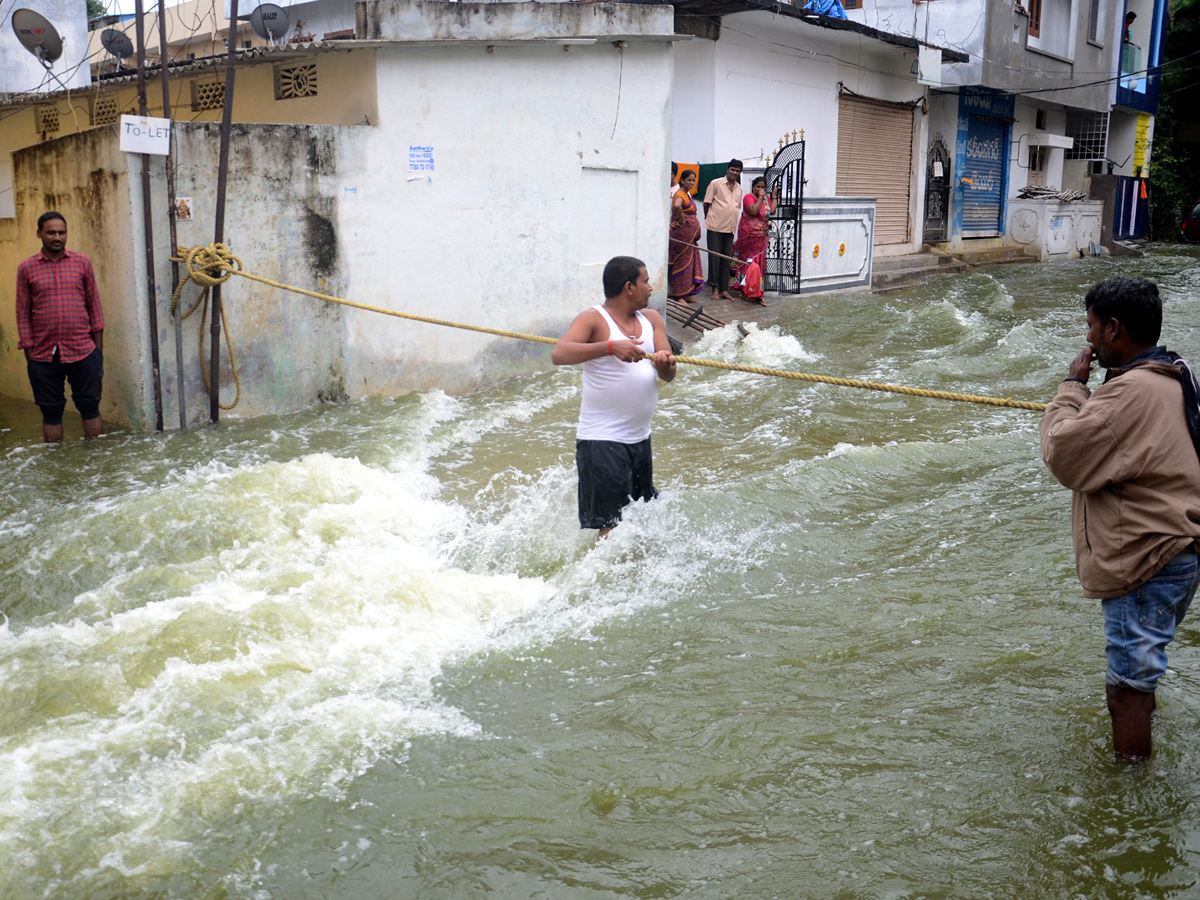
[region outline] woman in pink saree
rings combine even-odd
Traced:
[[[765,268],[765,255],[768,244],[768,220],[776,205],[778,186],[772,196],[767,195],[765,178],[761,176],[754,179],[750,193],[743,198],[743,206],[734,247],[734,254],[741,262],[738,267],[739,280],[742,284],[742,293],[746,300],[764,305],[762,285],[762,274]]]
[[[685,170],[680,178],[680,189],[673,195],[671,217],[668,261],[670,275],[669,298],[691,303],[704,287],[704,278],[700,253],[697,245],[701,232],[697,205],[690,194],[696,186],[697,175],[695,171]]]

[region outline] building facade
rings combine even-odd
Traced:
[[[942,67],[941,84],[932,88],[930,156],[945,154],[945,202],[925,215],[931,238],[950,247],[1024,244],[1042,258],[1071,254],[1111,234],[1112,201],[1093,195],[1093,176],[1115,175],[1137,180],[1144,173],[1152,138],[1165,3],[1158,0],[1046,0],[1002,5],[978,0],[861,0],[846,3],[848,16],[902,34],[920,37],[935,36],[970,55],[970,62]],[[1036,198],[1054,192],[1082,194],[1105,207],[1088,210],[1072,201]],[[1100,195],[1116,182],[1110,180],[1095,183]]]
[[[291,43],[237,50],[225,238],[247,270],[275,280],[394,311],[555,338],[581,309],[603,299],[599,273],[610,256],[629,253],[647,260],[659,304],[664,298],[669,168],[673,25],[672,8],[649,5],[512,3],[472,5],[420,0],[383,0],[356,4],[355,39]],[[9,103],[0,130],[0,158],[12,158],[13,209],[0,219],[0,268],[9,272],[36,250],[35,220],[48,207],[67,214],[73,248],[93,256],[107,310],[105,418],[152,428],[155,404],[149,347],[159,346],[165,422],[174,422],[181,402],[189,422],[206,421],[198,315],[185,321],[181,363],[174,351],[164,158],[121,152],[114,114],[138,102],[131,72],[106,75],[89,91],[42,95],[36,106],[55,105],[59,128],[51,135],[38,130],[35,104]],[[546,346],[350,310],[234,278],[223,291],[242,387],[234,417],[291,411],[319,401],[440,388],[457,393],[546,366]],[[187,200],[187,216],[175,215],[180,247],[212,241],[225,59],[183,59],[170,69],[176,195]],[[10,283],[0,304],[0,392],[30,396],[16,336]],[[148,296],[140,166],[149,164],[154,225],[154,297]],[[156,71],[150,76],[150,115],[162,115],[162,96]],[[228,370],[222,370],[222,402],[235,395]],[[182,399],[175,388],[180,363],[186,378]],[[148,311],[153,302],[159,326],[154,332]]]

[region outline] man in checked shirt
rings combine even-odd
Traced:
[[[87,256],[66,250],[67,227],[63,214],[53,211],[40,215],[37,234],[42,243],[42,251],[18,264],[16,290],[16,314],[20,349],[24,350],[34,399],[42,411],[44,440],[48,443],[61,441],[63,434],[62,418],[65,405],[64,380],[70,382],[73,401],[82,418],[85,437],[94,438],[103,433],[99,409],[103,368],[103,313],[91,261]]]

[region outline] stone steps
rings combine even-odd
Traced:
[[[962,271],[968,268],[968,264],[948,254],[919,253],[902,256],[876,258],[873,263],[871,287],[873,291],[885,291],[899,288],[932,274]]]
[[[975,251],[963,250],[945,253],[928,252],[890,257],[879,257],[874,260],[871,287],[876,292],[894,290],[933,274],[961,272],[977,266],[1013,263],[1037,262],[1037,258],[1024,253],[1020,248],[1000,247]]]
[[[997,264],[1038,262],[1038,257],[1027,254],[1021,248],[1007,247],[1000,247],[975,251],[967,250],[955,251],[952,255],[957,259],[971,266],[977,266]]]

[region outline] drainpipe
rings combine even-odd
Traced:
[[[157,295],[153,246],[153,233],[150,188],[149,154],[141,154],[141,172],[145,250],[147,274],[148,308],[151,342],[152,373],[157,431],[163,431],[163,404],[158,340]],[[144,16],[142,0],[136,0],[135,13],[137,48],[137,85],[140,115],[144,117],[148,115],[146,92],[145,65]]]
[[[173,123],[170,127],[170,143],[165,161],[168,198],[168,220],[169,224],[171,257],[177,256],[176,191],[173,155],[174,133]],[[182,322],[182,303],[176,309],[174,326],[177,366],[177,395],[180,430],[187,431],[187,419],[183,363]],[[160,54],[160,67],[163,101],[163,117],[170,121],[171,113],[167,56],[167,34],[165,20],[165,0],[159,0],[158,15]],[[179,263],[172,261],[172,297],[179,284]]]
[[[230,0],[231,5],[229,21],[227,71],[220,141],[214,237],[214,243],[223,243],[226,192],[237,42],[238,0]],[[210,419],[214,423],[219,422],[220,409],[219,400],[219,349],[222,285],[217,283],[212,290],[213,305],[211,327],[211,365]]]

